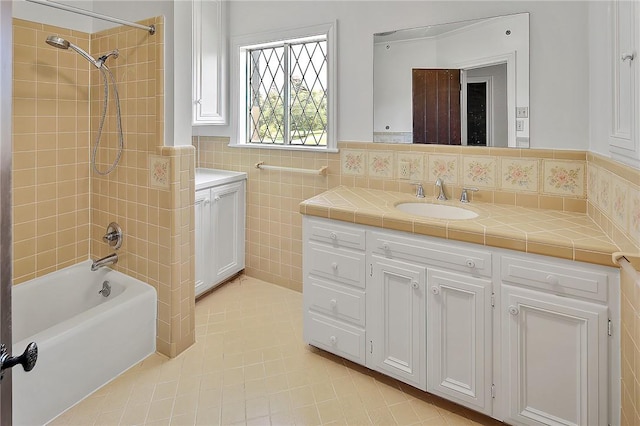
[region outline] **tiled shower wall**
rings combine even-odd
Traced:
[[[586,212],[586,153],[582,151],[499,149],[375,143],[339,143],[340,153],[327,153],[239,148],[228,147],[229,138],[195,137],[193,142],[197,149],[197,166],[248,172],[247,198],[246,271],[249,275],[299,291],[302,291],[302,219],[298,206],[301,201],[338,185],[343,185],[414,193],[415,189],[410,182],[419,181],[424,183],[426,195],[433,196],[434,182],[438,176],[444,179],[448,196],[452,198],[459,196],[462,185],[479,187],[480,191],[472,195],[472,200],[581,212]],[[316,169],[328,165],[327,177],[256,169],[255,165],[259,160],[271,165]]]
[[[158,292],[157,350],[165,355],[175,356],[195,342],[194,293],[193,223],[194,185],[193,167],[195,150],[189,146],[180,148],[164,147],[164,93],[164,25],[162,16],[139,22],[145,25],[156,25],[156,35],[128,27],[118,27],[91,35],[91,54],[96,57],[118,48],[119,58],[110,58],[107,62],[118,83],[125,147],[119,166],[107,177],[92,173],[91,210],[91,256],[95,258],[107,255],[113,251],[101,239],[112,220],[120,224],[125,235],[116,269],[152,285]],[[116,111],[112,106],[104,126],[111,130],[104,132],[98,159],[98,167],[102,172],[109,167],[116,155],[118,143],[115,121]],[[93,140],[101,115],[103,94],[101,74],[95,71],[91,76],[91,127]]]
[[[640,170],[634,169],[598,155],[590,153],[588,157],[588,213],[617,244],[624,252],[638,255],[629,257],[636,269],[640,270]],[[640,290],[632,278],[622,271],[621,288],[621,328],[622,420],[623,425],[640,425]]]
[[[162,17],[142,21],[144,25],[156,24],[156,34],[152,36],[142,30],[120,27],[90,35],[66,29],[14,19],[13,185],[14,285],[87,259],[101,257],[111,252],[102,239],[108,224],[114,220],[122,226],[125,237],[115,268],[154,286],[158,294],[157,350],[165,355],[175,356],[194,342],[193,224],[194,181],[193,170],[195,150],[191,146],[176,148],[163,146],[164,25]],[[118,58],[111,57],[107,62],[116,79],[120,99],[125,150],[114,173],[102,177],[90,172],[89,160],[102,110],[103,88],[101,73],[73,51],[56,49],[44,43],[48,35],[59,35],[97,57],[116,48],[121,52]],[[98,156],[98,170],[106,170],[115,157],[118,138],[116,130],[114,97],[112,91]]]
[[[89,34],[17,19],[13,19],[13,171],[12,175],[13,211],[13,267],[14,283],[20,283],[87,259],[89,255],[90,221],[89,138],[89,94],[90,64],[75,53],[54,48],[44,43],[48,35],[59,35],[84,49],[89,50]]]

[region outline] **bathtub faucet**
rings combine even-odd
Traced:
[[[118,255],[115,253],[113,253],[109,255],[97,260],[93,261],[92,265],[91,266],[91,271],[95,271],[104,266],[116,264],[118,260]]]

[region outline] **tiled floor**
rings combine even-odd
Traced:
[[[342,424],[355,425],[410,425],[414,424],[437,425],[502,424],[487,418],[304,344],[302,340],[302,294],[254,279],[242,276],[220,287],[196,303],[196,321],[197,343],[174,360],[155,354],[135,366],[53,421],[51,425],[195,425],[290,425]]]

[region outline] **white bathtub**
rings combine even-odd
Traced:
[[[155,351],[157,295],[154,287],[106,267],[94,272],[90,271],[91,260],[89,260],[16,286],[12,289],[13,339],[13,355],[21,354],[29,342],[36,341],[39,351],[36,367],[26,374],[19,365],[13,368],[13,425],[43,425],[57,416],[123,372]],[[98,294],[106,279],[113,288],[108,298]]]

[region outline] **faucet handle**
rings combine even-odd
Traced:
[[[416,197],[419,198],[425,198],[424,190],[423,186],[421,182],[412,182],[411,184],[416,186]]]
[[[474,187],[463,187],[461,192],[460,201],[460,202],[465,203],[469,203],[468,195],[468,191],[474,192],[478,192],[480,188]]]

